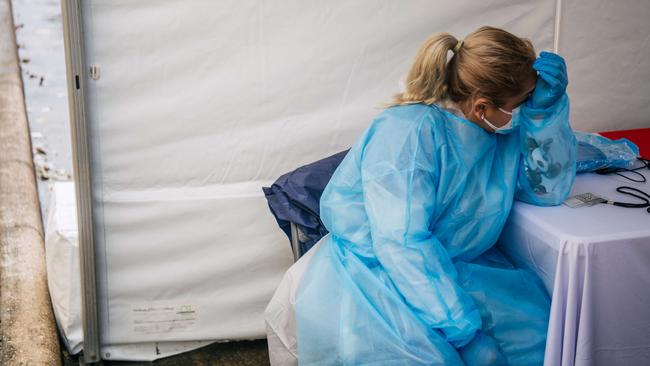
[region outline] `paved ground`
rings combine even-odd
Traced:
[[[267,344],[266,340],[257,340],[255,341],[245,341],[213,344],[190,352],[158,360],[154,362],[104,362],[104,366],[138,366],[142,365],[177,366],[199,366],[208,365],[231,366],[260,366],[269,365],[268,356]],[[63,366],[78,366],[77,359],[64,352]]]

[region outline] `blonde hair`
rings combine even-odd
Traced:
[[[446,100],[461,103],[475,97],[485,97],[497,106],[502,106],[506,99],[523,94],[528,82],[534,82],[536,75],[532,65],[536,57],[532,43],[527,39],[520,38],[504,30],[492,27],[482,27],[468,35],[462,42],[447,33],[436,34],[427,39],[420,48],[411,67],[406,80],[405,91],[395,95],[393,101],[388,106],[402,105],[418,103],[431,104]],[[448,60],[449,51],[453,51],[453,56]]]

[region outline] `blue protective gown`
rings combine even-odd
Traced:
[[[490,363],[505,359],[511,365],[537,365],[542,364],[550,301],[535,275],[514,267],[493,247],[508,216],[514,198],[538,205],[559,205],[568,195],[574,178],[576,142],[568,121],[569,99],[565,94],[552,108],[542,111],[523,108],[513,121],[519,129],[507,135],[493,134],[440,106],[418,104],[388,108],[375,118],[334,173],[321,198],[321,219],[330,233],[312,259],[299,287],[296,299],[298,357],[301,365],[455,365]]]

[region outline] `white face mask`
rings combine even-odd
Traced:
[[[483,114],[482,120],[490,127],[494,130],[495,133],[503,134],[507,134],[515,130],[516,127],[513,127],[513,120],[515,119],[515,115],[517,115],[519,111],[520,107],[515,108],[511,113],[499,107],[498,109],[502,112],[506,114],[511,116],[510,120],[507,123],[500,127],[497,127],[487,120]]]

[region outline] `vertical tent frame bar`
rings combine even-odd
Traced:
[[[62,10],[69,104],[72,141],[74,175],[77,203],[77,218],[79,234],[79,247],[81,287],[81,303],[84,342],[83,363],[94,363],[100,361],[100,350],[96,285],[94,244],[94,240],[89,141],[85,108],[86,104],[85,82],[87,73],[85,61],[82,16],[82,0],[61,0]]]
[[[563,6],[562,4],[562,0],[556,0],[555,5],[554,29],[554,39],[553,52],[558,53],[560,52],[560,33],[561,29],[562,11]]]

